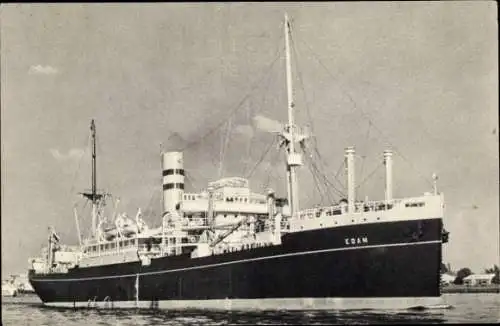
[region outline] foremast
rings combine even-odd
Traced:
[[[297,175],[298,168],[303,165],[301,154],[296,151],[296,144],[304,141],[307,137],[306,135],[302,134],[297,125],[295,125],[294,114],[295,105],[293,95],[293,89],[290,48],[291,30],[289,19],[287,14],[285,13],[285,40],[286,52],[285,50],[286,68],[287,94],[288,118],[288,124],[284,126],[283,130],[281,131],[280,135],[286,148],[287,158],[286,156],[287,178],[288,201],[289,203],[291,216],[294,216],[299,210],[298,180]]]
[[[92,236],[96,238],[97,230],[97,212],[98,206],[103,198],[105,194],[97,192],[97,166],[96,143],[96,131],[95,122],[92,118],[90,128],[91,132],[92,144],[92,161],[91,192],[82,193],[83,196],[89,199],[92,203],[92,222],[91,228]]]

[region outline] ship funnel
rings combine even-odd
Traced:
[[[385,200],[387,201],[391,201],[393,197],[392,190],[393,190],[392,179],[392,151],[390,150],[385,150],[384,153],[384,161],[386,178],[385,181]]]
[[[163,195],[163,215],[180,209],[184,190],[184,179],[183,156],[183,152],[167,152],[162,154]]]
[[[348,199],[348,213],[354,213],[355,209],[355,171],[354,156],[355,152],[354,147],[347,147],[345,150],[345,156],[347,171],[347,177]]]

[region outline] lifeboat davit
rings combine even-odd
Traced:
[[[114,226],[109,227],[104,230],[104,236],[106,240],[112,240],[120,235],[120,234],[125,237],[130,237],[136,234],[143,232],[147,227],[147,226],[142,219],[139,219],[138,224],[130,219],[119,216],[116,220]]]

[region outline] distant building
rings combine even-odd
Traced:
[[[28,279],[27,273],[23,273],[25,274],[21,274],[11,275],[9,281],[18,291],[23,293],[26,292],[30,293],[34,291]]]
[[[492,280],[496,274],[492,273],[490,274],[473,274],[468,276],[463,279],[465,285],[472,286],[485,286],[490,285],[492,284]]]
[[[443,274],[441,274],[441,284],[444,285],[448,285],[453,283],[456,278],[456,276],[445,273]]]

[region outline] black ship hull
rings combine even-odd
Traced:
[[[165,257],[152,260],[150,266],[142,266],[140,262],[81,268],[74,268],[63,274],[37,274],[31,270],[29,276],[30,282],[38,295],[45,304],[55,306],[82,307],[88,306],[121,307],[161,307],[170,302],[178,304],[209,301],[214,302],[238,302],[242,300],[255,299],[261,303],[271,300],[280,300],[285,306],[288,299],[342,299],[347,300],[397,298],[440,298],[440,276],[442,219],[431,219],[363,224],[290,233],[283,235],[281,245],[262,247],[192,259],[187,255]]]

